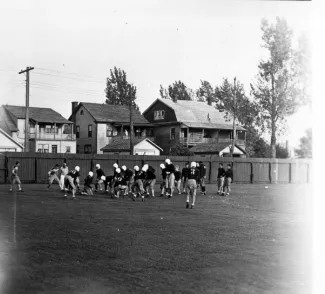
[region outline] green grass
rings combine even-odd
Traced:
[[[64,200],[56,185],[49,191],[44,190],[46,185],[23,185],[25,193],[8,193],[8,186],[0,186],[0,212],[1,220],[0,243],[0,293],[175,293],[310,293],[310,273],[311,241],[310,210],[311,202],[308,185],[268,185],[237,185],[233,186],[231,195],[227,197],[216,196],[216,185],[208,185],[208,196],[198,195],[196,209],[185,209],[185,195],[177,196],[170,200],[159,198],[134,202],[129,199],[105,199],[103,194],[79,197],[77,201]],[[16,208],[16,223],[13,215]]]

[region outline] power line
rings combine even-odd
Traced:
[[[100,80],[103,78],[97,77],[86,75],[81,75],[76,73],[61,71],[48,69],[42,68],[36,68],[38,69],[47,72],[45,71],[60,73],[73,75],[81,77],[89,78],[99,80]]]
[[[97,90],[93,90],[78,88],[63,86],[54,84],[39,82],[38,81],[36,82],[30,83],[33,85],[42,87],[46,88],[59,89],[69,90],[83,92],[94,93],[101,94],[102,92]],[[104,91],[103,92],[104,94]]]
[[[54,91],[63,92],[73,94],[83,95],[88,96],[96,96],[101,97],[105,96],[105,93],[102,94],[102,95],[99,93],[91,93],[80,91],[73,91],[64,89],[54,88],[45,87],[37,85],[33,85],[32,83],[33,87],[33,88],[45,90]]]
[[[99,81],[83,79],[75,77],[63,76],[52,74],[39,72],[35,72],[35,74],[43,75],[47,76],[51,76],[59,78],[65,78],[70,79],[77,80],[85,82],[96,83],[105,84],[105,80],[101,81]]]

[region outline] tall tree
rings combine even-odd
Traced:
[[[255,127],[259,126],[258,109],[256,103],[252,101],[246,96],[243,84],[239,81],[237,81],[235,86],[229,82],[227,78],[224,78],[222,84],[216,87],[215,92],[215,96],[217,100],[217,108],[225,109],[225,115],[226,119],[230,119],[234,111],[236,111],[236,118],[241,125],[245,127]],[[236,107],[234,110],[234,104],[233,100],[235,91],[236,91]]]
[[[106,103],[116,105],[130,105],[130,102],[134,108],[139,109],[136,103],[136,87],[127,81],[127,76],[124,70],[114,67],[115,68],[110,70],[110,77],[107,78],[105,91],[106,95]]]
[[[130,154],[133,155],[133,139],[134,135],[133,118],[133,114],[134,110],[139,111],[139,109],[135,101],[136,99],[136,92],[137,90],[135,86],[131,84],[127,81],[127,76],[124,70],[119,69],[115,68],[110,70],[110,75],[107,79],[105,93],[106,91],[106,103],[114,105],[128,105],[130,112]]]
[[[261,138],[261,132],[259,128],[260,122],[258,115],[258,108],[255,102],[250,100],[246,95],[243,84],[237,80],[235,85],[229,82],[227,78],[224,78],[221,85],[216,87],[215,92],[215,98],[217,102],[216,107],[220,109],[224,109],[225,115],[226,120],[231,121],[233,116],[234,111],[236,111],[236,121],[247,130],[246,137],[246,149],[247,153],[251,156],[260,157],[265,157],[269,155],[267,149],[267,144],[263,138]],[[233,101],[235,90],[236,92],[236,105],[235,110]]]
[[[295,149],[295,154],[300,158],[312,158],[312,129],[310,128],[306,130],[306,135],[300,139],[300,143],[299,148]]]
[[[286,117],[295,113],[298,107],[305,102],[305,97],[301,85],[302,79],[298,76],[300,75],[299,64],[299,58],[296,58],[296,54],[292,47],[292,33],[287,24],[286,20],[276,17],[276,25],[270,24],[263,18],[261,28],[263,34],[262,38],[263,42],[263,47],[268,50],[269,55],[265,60],[261,60],[258,66],[259,71],[255,85],[251,84],[251,93],[255,98],[259,106],[259,116],[262,122],[262,127],[270,131],[271,135],[271,157],[276,158],[276,137],[285,128]]]
[[[161,98],[167,99],[171,99],[175,102],[177,102],[177,100],[192,100],[191,97],[191,90],[188,88],[186,86],[183,82],[179,81],[175,81],[173,84],[168,86],[168,90],[164,89],[161,85],[160,88],[160,94]]]
[[[209,104],[207,105],[212,105],[213,102],[216,102],[216,97],[214,89],[208,81],[202,81],[201,79],[201,85],[199,89],[197,91],[197,95],[200,101],[205,101]]]

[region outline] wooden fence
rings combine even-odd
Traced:
[[[65,160],[71,170],[77,165],[81,168],[81,180],[84,179],[90,170],[94,171],[96,163],[99,163],[107,175],[113,174],[113,164],[118,161],[119,165],[125,165],[132,169],[136,165],[141,166],[145,161],[156,170],[157,182],[161,181],[160,169],[159,165],[168,158],[182,169],[186,161],[202,161],[205,165],[207,169],[207,181],[215,184],[217,176],[217,171],[220,163],[227,164],[232,162],[232,158],[226,157],[222,158],[214,156],[195,156],[191,157],[171,156],[152,156],[108,155],[70,154],[28,153],[11,152],[0,154],[0,183],[8,183],[11,169],[16,161],[20,161],[19,175],[22,183],[45,183],[48,179],[48,170],[57,163],[62,164]],[[233,166],[234,178],[234,182],[241,183],[310,183],[312,179],[312,161],[300,159],[280,159],[234,158]]]

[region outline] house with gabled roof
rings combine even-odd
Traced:
[[[66,119],[59,113],[50,108],[29,107],[29,152],[62,153],[76,153],[76,139],[73,133],[73,122]],[[23,146],[25,145],[25,112],[26,108],[22,106],[4,105],[0,108],[0,127],[18,143]]]
[[[143,112],[143,116],[151,123],[155,125],[155,143],[159,145],[164,150],[163,154],[168,154],[172,146],[179,144],[186,146],[199,154],[222,154],[222,156],[227,156],[227,147],[232,143],[233,137],[233,121],[229,115],[226,117],[225,113],[220,111],[214,107],[203,102],[183,100],[178,100],[176,103],[169,99],[157,99]],[[237,124],[236,131],[237,134],[236,145],[241,149],[235,148],[234,156],[245,156],[246,134],[246,130]]]
[[[148,138],[137,137],[133,139],[133,149],[132,154],[135,155],[154,155],[159,156],[161,152],[163,149],[161,148]],[[121,138],[117,137],[112,140],[109,144],[102,148],[101,147],[101,152],[102,150],[104,154],[108,154],[129,155],[131,150],[130,144],[130,140],[128,139]]]
[[[3,152],[22,152],[24,148],[24,146],[23,146],[14,139],[6,132],[1,128],[0,129],[0,153]]]
[[[129,106],[123,105],[112,105],[95,103],[81,102],[72,102],[72,113],[69,119],[75,123],[75,130],[77,141],[77,153],[99,154],[106,153],[121,153],[126,152],[130,133],[130,113]],[[153,124],[149,123],[141,114],[139,111],[135,110],[132,113],[134,129],[134,139],[136,143],[140,138],[142,142],[146,138],[150,139],[153,143]],[[116,148],[120,144],[120,149]]]

